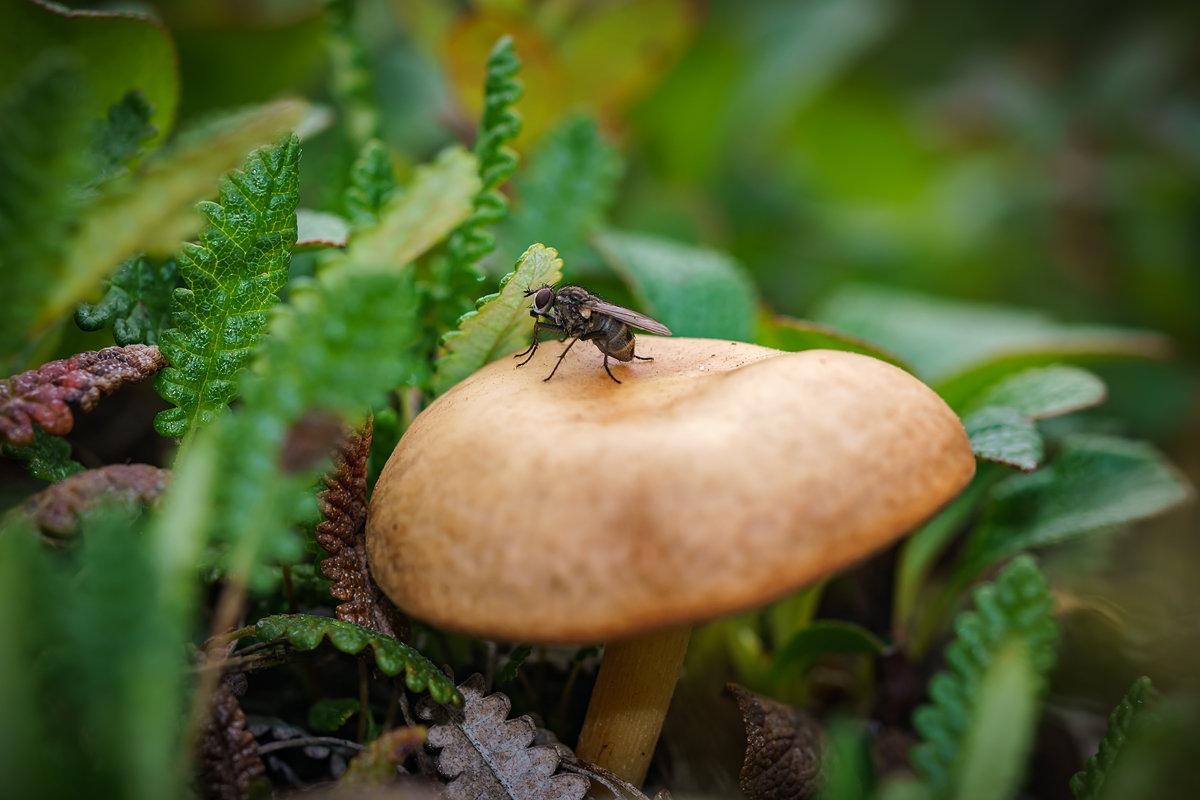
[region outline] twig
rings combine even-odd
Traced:
[[[366,749],[364,745],[333,737],[314,736],[283,740],[272,742],[258,746],[258,751],[260,755],[278,750],[295,747],[320,746],[327,746],[338,747],[360,751]]]

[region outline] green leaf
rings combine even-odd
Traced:
[[[349,654],[356,654],[370,647],[377,666],[385,675],[395,676],[405,672],[405,684],[410,691],[419,692],[428,691],[432,699],[439,703],[461,704],[462,698],[453,682],[432,663],[410,646],[365,627],[331,618],[300,614],[268,616],[256,622],[257,637],[264,642],[286,640],[296,648],[305,651],[315,649],[326,637],[336,649]]]
[[[137,88],[153,110],[149,121],[157,130],[150,145],[162,139],[172,128],[180,92],[175,48],[167,28],[147,15],[129,12],[73,11],[46,3],[17,2],[6,4],[4,25],[0,27],[0,91],[6,90],[22,69],[50,49],[68,50],[82,67],[84,89],[78,110],[84,118],[99,120],[133,88]]]
[[[516,680],[520,668],[525,661],[532,654],[532,646],[525,644],[514,647],[503,667],[500,671],[497,678],[497,682],[502,684],[511,682]]]
[[[344,247],[348,239],[350,231],[350,224],[348,220],[335,214],[307,209],[297,209],[297,249],[317,247]]]
[[[460,321],[460,330],[446,337],[446,355],[438,362],[435,380],[435,391],[441,393],[491,361],[527,344],[533,325],[525,292],[543,285],[553,285],[561,279],[562,262],[554,249],[536,243],[522,255],[513,271],[502,279],[499,292],[480,298],[478,310],[466,314]]]
[[[1096,754],[1088,758],[1085,768],[1071,777],[1070,788],[1077,800],[1100,800],[1103,796],[1104,785],[1122,751],[1135,720],[1146,710],[1152,697],[1153,687],[1150,678],[1144,676],[1135,680],[1123,699],[1109,716],[1107,729]]]
[[[828,725],[826,737],[820,752],[821,771],[819,780],[820,790],[817,796],[823,800],[865,800],[875,795],[869,790],[875,785],[876,777],[867,736],[862,724],[845,718],[836,718]]]
[[[375,97],[375,89],[370,54],[356,31],[354,23],[356,4],[353,0],[328,0],[324,4],[328,33],[326,38],[331,72],[330,89],[341,111],[346,135],[352,148],[357,149],[370,140],[379,138],[381,134],[380,112]]]
[[[1071,413],[1100,404],[1106,398],[1106,387],[1101,379],[1089,371],[1072,366],[1054,365],[1046,367],[1033,368],[1012,374],[992,385],[971,401],[967,408],[971,412],[991,406],[1001,406],[1015,409],[1029,419],[1040,420]]]
[[[79,202],[77,192],[91,175],[86,158],[86,119],[77,108],[82,91],[78,65],[61,54],[51,54],[26,67],[19,80],[0,99],[0,205],[0,351],[4,373],[15,371],[22,360],[16,356],[27,343],[40,298],[53,292],[63,273],[64,248]]]
[[[299,141],[293,133],[275,145],[255,151],[246,160],[243,170],[222,176],[219,203],[203,203],[201,209],[208,221],[198,244],[186,244],[178,256],[179,271],[189,287],[173,292],[170,311],[178,327],[162,332],[161,349],[173,365],[159,374],[154,385],[159,394],[178,407],[158,413],[154,428],[163,436],[180,437],[209,421],[235,397],[237,374],[246,366],[266,325],[266,312],[277,300],[274,294],[286,284],[291,250],[296,240],[296,208],[298,201]]]
[[[153,154],[131,178],[114,183],[85,209],[76,234],[68,238],[60,279],[38,304],[37,325],[49,325],[87,296],[120,262],[139,253],[162,254],[173,252],[182,240],[190,239],[200,226],[195,203],[213,194],[215,177],[238,166],[251,148],[276,140],[301,123],[311,107],[299,100],[282,100],[208,123],[202,128],[181,134],[171,146]]]
[[[137,256],[126,261],[118,271],[107,283],[107,293],[97,305],[81,304],[75,311],[75,323],[84,330],[93,331],[112,325],[114,342],[122,346],[136,343],[157,344],[162,331],[171,326],[170,297],[180,281],[179,269],[173,259],[157,265],[145,256]]]
[[[1044,678],[1054,664],[1058,630],[1052,616],[1053,602],[1046,581],[1032,558],[1022,555],[1001,571],[994,582],[975,590],[975,611],[962,613],[956,622],[957,637],[945,650],[947,670],[935,675],[927,687],[931,704],[918,708],[913,717],[914,728],[923,740],[911,750],[911,763],[938,797],[973,797],[965,789],[979,790],[978,775],[996,775],[979,759],[1003,758],[1004,781],[1019,780],[1039,698],[1044,688]],[[1006,748],[989,755],[986,746],[1000,747],[993,736],[998,731],[1008,738]]]
[[[578,256],[588,236],[600,228],[606,213],[613,201],[623,167],[618,150],[604,141],[595,122],[586,116],[571,116],[555,128],[529,157],[528,163],[514,180],[519,206],[499,228],[500,256],[505,259],[534,242],[551,242],[565,257]]]
[[[105,122],[94,121],[92,126],[93,152],[103,180],[119,173],[145,152],[146,145],[156,134],[156,129],[150,121],[154,110],[140,91],[129,91],[120,101],[109,108]]]
[[[1124,329],[1062,324],[1035,310],[951,301],[880,286],[852,284],[841,287],[823,302],[813,315],[817,320],[890,349],[913,365],[918,375],[931,383],[955,410],[961,409],[964,403],[1011,372],[1062,362],[1119,357],[1162,357],[1168,347],[1165,339],[1154,334]]]
[[[1007,465],[1026,472],[1036,469],[1043,457],[1043,441],[1033,422],[1018,409],[1005,406],[987,406],[969,415],[962,422],[969,437],[973,451],[978,458]]]
[[[760,315],[754,343],[790,352],[812,349],[827,349],[851,352],[869,356],[892,364],[911,373],[913,369],[898,357],[871,343],[822,324],[780,315]]]
[[[1,446],[5,456],[28,461],[27,469],[30,475],[38,479],[55,483],[85,470],[84,466],[71,459],[71,446],[64,438],[47,433],[37,425],[33,426],[34,440],[32,444],[25,446],[16,446],[5,443]]]
[[[820,620],[812,623],[796,633],[775,652],[770,677],[773,683],[800,677],[819,660],[829,655],[883,655],[888,647],[872,632],[852,622],[833,620]]]
[[[452,147],[442,151],[432,165],[419,167],[410,185],[402,192],[394,192],[380,213],[378,223],[355,232],[351,238],[344,256],[347,262],[376,265],[387,264],[399,267],[421,255],[446,236],[471,212],[472,199],[480,188],[476,159],[460,147]]]
[[[595,238],[594,243],[601,254],[630,287],[645,311],[669,327],[674,335],[749,341],[753,338],[756,299],[754,287],[741,266],[732,257],[714,250],[686,245],[647,235],[609,231]]]
[[[348,185],[345,191],[343,204],[351,222],[356,227],[362,227],[375,222],[396,187],[395,177],[390,156],[385,145],[379,139],[371,139],[363,145],[350,171]]]
[[[1046,467],[1029,475],[1014,475],[995,487],[982,519],[969,542],[962,569],[972,573],[1019,551],[1050,545],[1154,516],[1178,505],[1192,497],[1191,488],[1162,455],[1149,444],[1099,435],[1077,434],[1064,438],[1058,457]]]
[[[160,541],[127,515],[108,510],[85,516],[80,544],[65,554],[46,551],[24,527],[0,531],[0,694],[5,712],[0,718],[0,766],[7,794],[23,797],[125,797],[145,800],[186,794],[176,762],[184,736],[187,664],[186,636],[191,624],[175,614],[179,607],[167,600],[175,590],[170,580],[183,578],[158,558]]]
[[[327,697],[317,700],[310,708],[308,714],[308,727],[314,731],[324,733],[331,733],[336,731],[360,710],[359,700],[355,698],[334,698]]]
[[[484,110],[479,123],[474,149],[478,164],[481,185],[474,199],[471,215],[453,231],[446,245],[444,259],[434,264],[431,300],[434,306],[435,329],[440,332],[451,330],[460,316],[468,311],[479,293],[483,275],[474,265],[495,248],[495,238],[488,228],[508,216],[508,201],[497,189],[516,171],[517,159],[516,152],[507,146],[520,132],[521,119],[511,108],[524,92],[515,77],[521,68],[511,38],[505,35],[496,44],[488,57],[484,91]]]

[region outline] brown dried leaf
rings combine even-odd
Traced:
[[[50,362],[37,369],[18,374],[0,382],[0,436],[11,445],[26,446],[33,442],[33,424],[38,425],[49,433],[62,436],[72,430],[74,419],[68,404],[76,404],[85,412],[94,408],[100,397],[115,392],[124,382],[137,382],[151,376],[168,364],[157,346],[134,344],[80,353],[66,359]]]
[[[217,800],[242,800],[249,797],[253,783],[264,776],[265,769],[254,736],[246,727],[246,718],[228,680],[222,680],[212,696],[212,712],[202,732],[201,751],[202,791],[205,797]]]
[[[123,503],[153,505],[164,490],[171,471],[144,464],[116,464],[79,473],[63,480],[28,498],[20,508],[46,535],[66,536],[74,533],[81,513],[98,499],[118,498]]]
[[[407,618],[392,603],[374,581],[367,565],[365,527],[367,512],[367,470],[373,425],[369,419],[362,430],[345,438],[339,447],[333,470],[324,479],[328,489],[319,495],[320,508],[326,519],[315,528],[315,536],[319,544],[333,556],[321,562],[321,573],[334,583],[330,590],[333,597],[343,601],[335,610],[339,619],[361,625],[400,640],[407,640],[409,633]]]
[[[746,727],[747,747],[743,765],[739,775],[739,786],[749,800],[804,800],[816,796],[819,788],[820,759],[823,735],[819,721],[813,716],[754,693],[731,682],[725,687],[737,702]]]
[[[433,723],[428,730],[428,743],[441,751],[437,758],[439,772],[449,780],[444,795],[453,800],[581,800],[589,789],[589,780],[581,775],[557,773],[562,745],[531,746],[537,730],[529,716],[507,719],[512,704],[501,692],[485,696],[482,676],[474,675],[458,686],[465,700],[462,707],[441,706],[425,698],[417,706],[417,715]]]
[[[376,784],[388,781],[396,776],[397,767],[422,746],[426,740],[427,730],[423,725],[410,727],[398,727],[383,733],[362,752],[355,756],[339,780],[339,784],[348,785]]]

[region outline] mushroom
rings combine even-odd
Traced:
[[[955,496],[973,476],[975,461],[960,420],[930,388],[897,367],[863,355],[822,349],[790,353],[738,342],[642,336],[637,350],[655,360],[614,366],[622,384],[609,380],[592,349],[574,348],[551,381],[544,382],[560,349],[546,346],[523,369],[502,358],[458,384],[415,418],[377,481],[367,520],[367,543],[371,569],[382,589],[407,613],[438,626],[490,639],[552,644],[608,642],[576,754],[641,785],[665,716],[693,624],[765,604],[852,564],[909,531]]]

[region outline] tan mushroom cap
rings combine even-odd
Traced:
[[[974,455],[958,418],[931,389],[901,369],[863,355],[824,350],[791,353],[730,341],[638,336],[637,351],[655,361],[610,364],[621,385],[604,374],[601,353],[585,341],[575,345],[551,381],[543,382],[562,350],[557,342],[544,343],[530,363],[518,369],[512,358],[499,359],[456,386],[419,415],[394,451],[376,486],[366,525],[372,574],[389,596],[407,613],[439,626],[492,639],[561,643],[600,641],[695,622],[761,605],[863,558],[919,524],[958,493],[974,474]]]

